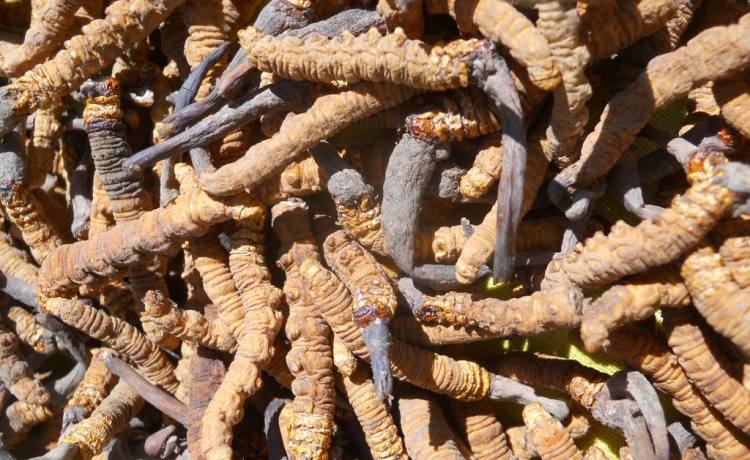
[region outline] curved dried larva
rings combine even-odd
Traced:
[[[339,80],[354,83],[361,81],[384,82],[430,90],[443,90],[469,86],[469,67],[466,57],[472,54],[481,44],[476,40],[457,40],[446,45],[429,48],[421,41],[409,40],[401,29],[384,36],[375,28],[357,37],[346,31],[338,37],[330,39],[320,35],[314,35],[302,39],[295,37],[279,38],[264,34],[252,26],[238,33],[239,40],[250,64],[260,70],[273,73],[284,78],[328,83]]]
[[[582,460],[582,456],[569,434],[560,422],[549,414],[540,403],[532,403],[523,408],[523,417],[526,428],[526,440],[542,460],[562,460],[567,459]]]
[[[593,352],[606,345],[609,332],[622,326],[628,322],[639,321],[651,317],[657,309],[664,307],[687,307],[691,301],[687,289],[678,276],[671,268],[665,267],[645,274],[624,284],[613,286],[592,302],[590,306],[584,308],[581,320],[580,336],[588,352]]]
[[[491,187],[500,177],[502,165],[502,147],[499,138],[493,138],[493,140],[486,143],[476,155],[472,166],[461,179],[460,184],[460,192],[463,197],[470,200],[474,200],[478,199],[487,193]]]
[[[192,310],[182,310],[173,302],[167,298],[159,291],[147,291],[143,299],[146,313],[156,326],[163,330],[163,332],[173,335],[181,340],[186,341],[212,349],[228,352],[235,352],[237,344],[227,327],[219,321],[209,321],[199,312]]]
[[[224,23],[224,9],[222,0],[188,0],[185,5],[184,16],[188,31],[188,36],[184,45],[184,52],[187,62],[193,69],[218,47],[229,40],[228,31]],[[206,74],[201,83],[195,98],[199,100],[207,96],[212,89],[214,81],[226,66],[227,57],[222,57]]]
[[[6,408],[3,415],[0,419],[0,428],[3,434],[3,444],[6,448],[11,448],[16,444],[24,439],[29,431],[35,426],[44,422],[53,417],[54,413],[47,406],[27,403],[22,401],[15,401]]]
[[[233,428],[243,417],[245,400],[257,391],[261,383],[261,372],[274,355],[274,340],[281,326],[282,316],[278,309],[281,301],[281,291],[270,283],[270,275],[263,256],[263,234],[257,230],[263,226],[265,210],[252,201],[245,212],[251,216],[240,221],[245,225],[230,234],[229,268],[232,274],[226,289],[235,289],[241,299],[240,326],[226,323],[232,330],[238,345],[237,351],[224,380],[206,409],[205,418],[201,435],[203,452],[210,459],[231,459]],[[225,317],[221,305],[217,303],[221,316]]]
[[[251,188],[257,184],[282,171],[285,166],[320,141],[328,138],[353,122],[364,118],[372,114],[404,102],[414,94],[414,90],[405,87],[386,84],[364,84],[352,85],[342,92],[318,97],[308,111],[285,120],[278,133],[271,138],[253,145],[242,158],[211,173],[201,174],[201,184],[207,192],[213,195],[226,195],[238,192],[244,188]]]
[[[444,345],[470,343],[488,340],[497,337],[493,334],[472,328],[468,329],[459,327],[438,325],[428,325],[418,322],[413,315],[396,315],[390,324],[390,328],[393,335],[403,341],[414,345],[427,348],[433,345]]]
[[[554,101],[550,123],[547,133],[550,155],[559,167],[564,167],[575,161],[574,152],[578,139],[588,120],[588,111],[586,105],[592,94],[592,88],[584,72],[591,58],[588,50],[581,36],[581,25],[576,6],[577,0],[557,0],[537,4],[538,15],[537,26],[548,42],[551,53],[562,76],[562,84],[554,89]]]
[[[423,392],[414,391],[410,394],[399,397],[398,402],[401,429],[404,435],[404,444],[409,457],[413,459],[424,459],[457,460],[466,458],[467,449],[451,429],[440,406],[433,397]]]
[[[526,16],[509,3],[502,0],[474,0],[463,4],[447,0],[427,0],[426,5],[427,11],[432,14],[440,13],[449,14],[455,19],[461,32],[471,34],[480,33],[485,37],[508,48],[510,55],[525,67],[533,84],[543,90],[551,90],[560,84],[561,77],[550,51],[548,43],[542,34]]]
[[[512,454],[506,440],[505,433],[501,424],[498,420],[489,400],[467,403],[456,401],[449,402],[451,409],[463,433],[471,452],[476,460],[509,460]]]
[[[4,232],[0,232],[0,272],[8,276],[16,278],[30,284],[37,284],[37,279],[38,269],[30,260],[29,256],[23,251],[13,246],[11,237]]]
[[[734,128],[747,138],[750,138],[750,118],[748,114],[750,111],[750,87],[745,76],[739,75],[734,78],[714,83],[712,88],[713,94],[721,108],[721,116]]]
[[[651,268],[672,262],[698,243],[722,217],[728,214],[734,201],[734,194],[725,187],[706,181],[695,184],[682,195],[674,199],[670,207],[654,219],[645,220],[633,228],[621,221],[612,226],[610,233],[606,236],[599,232],[562,258],[554,261],[548,267],[542,285],[544,289],[570,282],[586,290],[612,282],[625,276],[641,273]]]
[[[10,323],[10,327],[20,340],[38,353],[47,354],[55,350],[56,347],[53,333],[43,327],[34,320],[34,316],[25,309],[18,306],[11,306],[8,310],[3,312],[3,317]]]
[[[49,298],[44,304],[44,313],[56,316],[65,323],[100,341],[136,365],[140,371],[148,380],[172,393],[176,390],[178,383],[174,375],[174,366],[160,349],[133,326],[122,320],[110,316],[105,312],[94,308],[79,300],[71,300],[60,298]]]
[[[393,287],[377,260],[368,252],[345,233],[339,230],[328,236],[323,245],[325,258],[328,264],[352,294],[355,304],[353,316],[358,325],[365,326],[378,319],[388,320],[394,316],[397,306],[397,301]]]
[[[131,418],[139,412],[144,402],[137,392],[124,382],[119,382],[112,391],[93,412],[90,417],[74,426],[60,439],[60,443],[74,444],[79,447],[81,457],[85,460],[89,460],[102,452],[104,448],[117,433],[126,427]]]
[[[358,367],[352,375],[342,377],[343,385],[343,392],[350,404],[364,432],[367,444],[374,459],[379,460],[406,460],[407,457],[403,441],[386,404],[377,397],[374,383],[364,368]]]
[[[25,186],[13,193],[9,201],[3,200],[3,204],[9,218],[20,230],[24,241],[29,247],[35,260],[40,264],[57,248],[63,244],[63,240],[46,215],[44,209],[36,198]]]
[[[47,405],[50,401],[50,393],[33,374],[26,362],[20,354],[18,340],[14,334],[0,326],[0,379],[10,393],[19,400],[30,404],[41,405]]]
[[[685,95],[692,89],[710,80],[722,79],[750,65],[750,14],[745,14],[738,23],[728,26],[711,28],[702,32],[683,46],[672,52],[660,55],[650,61],[646,69],[633,84],[613,97],[604,110],[595,128],[586,138],[581,149],[580,159],[557,175],[553,183],[566,190],[572,187],[588,187],[608,172],[634,140],[635,136],[647,122],[654,110],[661,108]]]
[[[23,44],[3,56],[0,68],[5,75],[11,77],[17,77],[30,68],[46,59],[62,42],[68,30],[71,26],[75,18],[74,14],[81,4],[83,0],[57,0],[43,3],[43,11],[33,13],[36,17],[32,25],[26,32]]]
[[[112,62],[122,53],[124,47],[140,41],[150,34],[181,2],[177,0],[118,0],[107,8],[105,19],[95,20],[83,28],[82,33],[65,42],[65,47],[52,58],[36,66],[0,90],[0,104],[13,115],[20,116],[29,114],[40,108],[49,108],[59,101],[62,97],[76,89],[87,78],[95,74]],[[2,126],[7,120],[2,120]]]
[[[678,310],[667,309],[663,311],[665,334],[669,344],[689,379],[701,392],[704,397],[729,421],[740,430],[746,433],[750,432],[750,395],[739,380],[727,373],[730,364],[720,351],[716,342],[710,335],[697,312],[691,309]]]
[[[292,405],[292,415],[287,450],[289,457],[297,459],[323,459],[328,457],[328,450],[331,444],[335,407],[334,403],[333,360],[330,339],[330,329],[315,309],[303,282],[300,278],[287,272],[287,278],[283,289],[290,310],[286,323],[286,334],[291,343],[291,348],[285,359],[294,377],[291,389],[295,396]]]
[[[348,170],[346,176],[356,175],[360,177],[355,179],[337,174],[333,176],[328,188],[335,204],[338,217],[337,224],[341,226],[363,246],[373,253],[382,256],[388,255],[385,249],[381,223],[381,214],[380,203],[377,198],[374,190],[370,185],[365,183],[361,175],[352,170]],[[342,184],[341,193],[337,193],[339,187],[334,188],[334,184]],[[358,187],[350,186],[356,181]],[[345,184],[339,179],[347,179]],[[353,188],[356,193],[350,193]]]
[[[689,381],[675,356],[669,353],[668,347],[646,332],[629,328],[622,328],[610,334],[610,342],[606,349],[607,353],[623,360],[629,365],[645,374],[657,389],[671,396],[675,408],[681,413],[691,419],[691,426],[695,432],[708,443],[709,450],[718,458],[750,458],[750,444],[743,440],[744,436],[740,433],[714,408],[703,398],[699,392]]]
[[[122,163],[133,154],[125,136],[125,125],[123,121],[123,114],[120,108],[120,82],[112,78],[104,80],[88,83],[84,90],[87,96],[83,115],[84,123],[91,147],[91,155],[96,168],[96,174],[109,198],[109,206],[116,222],[136,219],[145,211],[152,207],[151,199],[145,192],[141,182],[141,178],[124,170]]]
[[[580,319],[580,309],[583,298],[581,292],[564,288],[551,291],[539,291],[525,297],[504,301],[494,298],[476,298],[471,293],[459,292],[451,292],[437,296],[424,295],[424,301],[413,314],[423,322],[435,322],[445,325],[475,328],[494,334],[499,337],[534,335],[557,329],[566,329],[578,326]]]
[[[177,249],[184,240],[206,234],[213,225],[233,218],[241,220],[255,212],[250,197],[243,193],[219,201],[202,192],[191,175],[192,168],[181,164],[175,167],[179,180],[186,184],[182,194],[167,206],[147,212],[136,220],[125,222],[103,233],[89,239],[60,247],[46,259],[42,267],[38,285],[42,298],[73,294],[79,285],[94,283],[108,278],[123,277],[129,267],[150,260],[153,254],[166,254]]]
[[[537,388],[541,387],[569,395],[571,399],[587,409],[593,408],[596,403],[596,397],[606,383],[608,376],[575,361],[553,357],[543,357],[527,353],[511,352],[502,356],[496,368],[499,374]]]
[[[406,131],[418,137],[435,139],[442,142],[453,141],[461,141],[465,139],[478,137],[501,130],[500,118],[493,103],[487,98],[481,90],[475,87],[470,87],[448,92],[441,96],[434,105],[429,104],[427,110],[408,116],[404,122]]]
[[[273,177],[263,182],[252,190],[266,206],[271,206],[282,200],[293,197],[302,197],[317,193],[324,189],[326,184],[326,179],[315,161],[312,157],[308,157],[299,161],[291,162],[277,177]]]
[[[417,1],[405,2],[408,6],[404,9],[400,9],[394,0],[379,0],[376,7],[376,11],[385,21],[389,31],[392,31],[399,27],[403,30],[407,37],[411,39],[420,39],[424,33],[425,21],[423,10],[423,1]]]
[[[226,368],[220,356],[214,356],[214,352],[199,347],[190,360],[188,398],[187,407],[190,424],[187,430],[187,435],[188,450],[192,458],[199,460],[205,460],[201,443],[201,433],[205,410],[226,375]]]
[[[79,383],[74,392],[66,404],[65,413],[71,413],[74,423],[90,416],[94,409],[100,405],[115,384],[117,378],[106,366],[103,359],[103,355],[107,350],[99,348],[92,351],[92,358],[83,378]]]
[[[722,262],[731,272],[734,280],[742,290],[750,285],[750,221],[747,217],[741,216],[739,218],[727,219],[719,223],[713,232],[719,239],[719,253],[721,256]]]
[[[428,390],[462,400],[476,400],[485,398],[489,391],[490,374],[485,369],[470,361],[455,360],[447,356],[420,349],[392,338],[390,350],[391,370],[394,377]],[[369,359],[366,345],[361,332],[352,319],[352,298],[344,285],[335,276],[318,262],[313,260],[305,260],[298,269],[318,308],[336,336],[340,338],[354,354],[365,360]]]
[[[495,204],[485,217],[481,224],[475,227],[474,232],[467,240],[456,263],[456,279],[462,284],[472,284],[476,279],[480,267],[488,262],[494,253],[497,222],[497,204]],[[530,208],[543,181],[547,170],[548,160],[546,154],[548,150],[548,142],[543,139],[529,139],[526,173],[524,180],[524,188],[522,210],[522,214],[526,213]]]
[[[46,179],[46,175],[52,170],[52,164],[55,154],[60,148],[60,143],[63,132],[63,128],[60,118],[61,112],[60,108],[56,107],[55,108],[40,110],[35,114],[33,132],[27,160],[28,166],[28,173],[29,187],[33,189],[41,187]]]
[[[750,305],[750,291],[741,289],[734,281],[730,270],[722,264],[721,258],[710,244],[704,244],[686,257],[682,265],[680,273],[691,296],[694,306],[712,327],[718,332],[733,342],[746,357],[750,355],[750,327],[736,318],[744,318]]]

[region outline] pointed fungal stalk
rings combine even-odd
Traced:
[[[121,381],[126,383],[146,401],[168,416],[177,421],[185,427],[189,427],[186,406],[171,395],[163,390],[155,386],[134,370],[126,363],[112,354],[105,351],[103,359],[106,366],[111,372],[119,377]]]
[[[615,193],[622,197],[623,204],[626,210],[643,220],[648,219],[652,219],[662,212],[663,208],[645,203],[639,175],[638,161],[635,150],[629,149],[614,167],[611,173],[612,183]]]
[[[429,139],[424,139],[406,132],[395,148],[390,156],[383,186],[383,198],[381,218],[385,248],[397,266],[418,282],[439,290],[450,289],[457,285],[453,267],[428,264],[419,266],[415,265],[417,228],[422,199],[437,162],[446,159],[448,155],[445,144]]]
[[[462,284],[470,284],[477,280],[482,274],[482,266],[487,263],[492,257],[496,244],[498,206],[493,206],[478,226],[474,227],[474,231],[467,240],[456,263],[456,279]],[[523,178],[523,201],[521,206],[522,214],[528,212],[531,208],[538,190],[542,183],[546,174],[548,163],[548,142],[544,139],[532,135],[528,143],[526,172]]]
[[[478,81],[479,85],[495,104],[501,116],[502,127],[503,165],[499,181],[497,200],[497,218],[493,267],[493,278],[496,282],[509,280],[515,261],[515,236],[522,213],[524,198],[524,185],[527,161],[526,135],[520,99],[509,70],[503,58],[493,52],[483,60],[473,62],[472,77]]]
[[[342,231],[336,231],[328,236],[323,244],[324,253],[327,263],[350,292],[354,301],[352,314],[353,320],[362,330],[362,336],[367,346],[377,393],[383,401],[390,396],[392,385],[389,354],[390,342],[389,322],[395,313],[397,306],[397,302],[394,290],[381,266],[373,256]]]
[[[0,90],[0,136],[7,134],[18,119],[39,109],[52,107],[65,95],[73,91],[87,78],[97,73],[116,59],[122,52],[125,45],[139,42],[147,36],[180,4],[182,0],[118,0],[108,7],[105,19],[95,19],[85,27],[83,33],[65,41],[65,48],[57,53],[54,57],[36,66]]]
[[[551,398],[537,395],[535,390],[530,386],[500,375],[493,375],[491,379],[491,387],[489,395],[490,399],[497,400],[509,400],[521,405],[535,404],[539,404],[547,411],[559,420],[565,419],[569,413],[569,409],[565,402]]]
[[[223,138],[228,134],[258,119],[263,115],[284,111],[298,111],[303,110],[309,106],[311,85],[306,83],[299,83],[287,81],[281,81],[265,87],[260,88],[224,107],[215,113],[199,121],[194,125],[161,143],[156,144],[141,151],[126,160],[122,166],[127,170],[141,169],[178,154],[199,147],[204,147]]]
[[[214,195],[228,195],[253,186],[279,172],[289,163],[322,140],[328,138],[353,122],[401,103],[413,96],[414,90],[404,87],[387,84],[364,84],[350,85],[341,92],[318,97],[307,111],[296,116],[287,118],[282,124],[278,133],[271,138],[253,145],[242,158],[211,173],[201,174],[201,183],[206,191]]]

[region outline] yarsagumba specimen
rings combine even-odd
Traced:
[[[383,400],[391,394],[392,382],[389,367],[389,344],[390,340],[389,323],[397,308],[396,296],[392,285],[378,262],[371,254],[342,231],[336,231],[327,237],[323,245],[324,254],[328,264],[351,293],[354,302],[352,314],[354,322],[362,329],[362,335],[367,345],[377,394]]]
[[[437,401],[426,393],[412,390],[409,395],[402,395],[398,400],[398,406],[401,419],[401,428],[404,435],[404,444],[409,457],[415,459],[427,458],[445,460],[457,460],[467,458],[468,449],[456,435],[447,422],[443,411]]]
[[[721,256],[722,262],[731,272],[734,280],[741,289],[750,286],[750,220],[743,216],[724,220],[717,226],[712,235],[718,242],[718,251]]]
[[[334,422],[334,385],[333,368],[334,360],[330,330],[315,305],[306,285],[299,273],[299,264],[308,259],[319,260],[307,212],[302,202],[284,201],[272,208],[272,226],[281,240],[283,253],[277,264],[285,271],[287,277],[283,289],[289,311],[285,328],[292,347],[286,355],[286,361],[293,375],[292,390],[295,396],[291,406],[292,413],[289,430],[287,452],[293,458],[319,459],[328,457]]]
[[[445,45],[428,48],[422,42],[408,39],[401,29],[384,36],[376,28],[356,37],[346,30],[338,37],[330,39],[320,35],[313,35],[302,39],[295,37],[285,37],[277,38],[264,34],[252,26],[238,33],[239,39],[249,63],[257,69],[295,80],[304,80],[325,83],[342,80],[352,84],[360,81],[383,82],[431,90],[442,90],[469,86],[469,61],[475,51],[479,48],[480,42],[475,40],[458,40]]]
[[[79,450],[79,454],[84,460],[88,460],[101,453],[110,440],[120,431],[126,427],[131,418],[139,412],[143,405],[143,399],[126,383],[120,382],[93,412],[90,417],[76,425],[61,438],[61,443],[57,449],[63,448],[67,444],[75,445]]]
[[[730,374],[731,364],[722,355],[718,344],[696,311],[692,309],[677,310],[663,309],[665,334],[669,344],[689,379],[701,392],[706,399],[729,421],[740,430],[746,433],[750,430],[750,410],[750,395],[739,380]]]
[[[480,267],[488,262],[494,253],[497,228],[497,205],[493,207],[487,214],[480,225],[476,226],[473,233],[466,242],[459,258],[456,263],[456,280],[463,284],[471,284],[477,279],[480,272]],[[531,207],[537,192],[543,181],[548,163],[546,153],[549,145],[545,139],[530,139],[528,143],[527,157],[523,188],[523,201],[521,205],[521,215],[525,214]]]
[[[229,29],[225,25],[222,0],[199,1],[193,0],[187,0],[185,6],[185,21],[187,26],[188,36],[186,40],[184,49],[187,62],[193,68],[197,67],[204,60],[217,48],[229,40]],[[226,65],[226,57],[222,57],[210,68],[201,82],[195,98],[199,100],[208,95],[216,78]]]
[[[82,0],[57,0],[42,3],[45,7],[38,15],[32,26],[27,30],[22,44],[3,56],[0,62],[0,69],[6,76],[17,77],[27,70],[46,59],[63,41],[68,30],[75,20],[75,12],[83,2]]]
[[[48,354],[56,350],[56,346],[53,333],[42,326],[34,320],[34,316],[25,309],[18,306],[11,306],[8,310],[3,312],[2,315],[13,331],[18,337],[20,341],[31,347],[34,351],[44,354]]]
[[[672,402],[677,410],[691,419],[691,425],[695,432],[707,442],[710,454],[722,458],[745,458],[750,456],[750,446],[729,422],[725,420],[717,410],[712,407],[689,381],[685,373],[678,363],[677,357],[670,353],[666,345],[648,333],[630,328],[622,328],[610,334],[610,344],[605,348],[607,352],[623,360],[649,377],[657,388],[672,397]]]
[[[469,448],[474,457],[478,460],[509,460],[512,454],[506,439],[505,431],[496,416],[490,402],[485,400],[467,403],[456,401],[450,401],[451,411],[456,418]]]
[[[17,225],[24,240],[30,248],[35,260],[41,264],[44,260],[54,249],[62,244],[62,239],[46,214],[41,204],[31,192],[29,185],[26,147],[25,138],[19,125],[14,130],[6,135],[0,144],[0,163],[3,167],[0,171],[0,201],[11,221]]]
[[[548,266],[542,286],[546,288],[568,283],[572,283],[586,290],[612,282],[626,276],[643,272],[650,268],[670,263],[698,244],[717,222],[729,213],[736,195],[725,186],[709,181],[694,184],[682,195],[674,199],[671,206],[653,220],[645,220],[633,228],[621,221],[613,225],[608,235],[597,233],[562,258],[554,261]]]
[[[374,459],[396,459],[407,460],[407,456],[403,441],[396,426],[386,403],[379,398],[376,392],[375,385],[365,369],[360,366],[349,376],[342,376],[343,392],[350,404],[364,432],[367,444]]]
[[[544,36],[525,15],[516,9],[511,3],[500,0],[474,0],[460,4],[447,0],[426,0],[426,9],[430,14],[448,13],[455,19],[461,32],[469,34],[480,33],[487,38],[508,48],[510,55],[525,67],[532,82],[541,89],[551,90],[560,84],[561,80],[560,72],[550,51],[549,45]]]
[[[334,202],[338,216],[337,223],[345,229],[360,244],[372,253],[381,256],[388,256],[384,244],[383,233],[381,227],[381,212],[380,203],[372,186],[366,182],[362,175],[355,169],[347,164],[330,145],[320,144],[310,150],[315,160],[325,172],[328,177],[326,187]]]
[[[143,299],[145,312],[155,325],[166,333],[173,335],[181,340],[204,346],[211,349],[228,352],[236,351],[237,344],[229,329],[219,320],[208,321],[202,314],[194,310],[182,310],[173,302],[164,296],[161,291],[147,291]]]
[[[67,324],[104,343],[125,358],[134,363],[148,380],[172,393],[177,389],[177,381],[174,375],[174,367],[163,352],[141,332],[126,322],[117,318],[109,316],[106,312],[94,308],[79,300],[71,300],[60,298],[47,299],[42,308],[44,312],[55,316]]]
[[[205,410],[225,376],[226,372],[226,366],[219,357],[209,350],[199,346],[190,360],[190,374],[187,405],[189,424],[186,436],[191,457],[201,460],[205,460],[201,443],[201,433]]]
[[[730,270],[723,265],[720,256],[710,244],[703,244],[685,258],[680,271],[696,308],[711,326],[718,332],[733,342],[745,356],[750,356],[750,347],[746,338],[750,331],[743,321],[737,321],[737,318],[743,318],[746,313],[747,305],[746,296],[750,295],[746,290],[740,288],[734,281]]]
[[[66,404],[63,414],[63,424],[62,431],[65,432],[67,428],[89,417],[93,410],[101,404],[116,382],[116,376],[109,371],[106,366],[103,359],[104,349],[99,348],[92,351],[92,355],[90,363],[83,378],[79,383],[75,391]]]
[[[485,143],[482,149],[478,151],[474,159],[473,165],[461,179],[460,186],[460,191],[463,197],[472,200],[476,200],[486,194],[494,183],[499,179],[503,162],[502,147],[498,141],[494,140]]]
[[[523,412],[523,418],[526,425],[526,440],[542,460],[565,459],[582,460],[582,455],[575,445],[570,435],[559,421],[546,412],[541,404],[537,403],[533,403],[524,407]]]
[[[79,285],[94,283],[103,278],[124,276],[129,267],[143,262],[155,254],[165,254],[177,249],[184,240],[206,234],[212,225],[232,218],[240,220],[253,216],[257,211],[254,200],[246,194],[238,194],[220,201],[211,198],[200,189],[190,167],[186,165],[176,165],[175,169],[179,180],[187,187],[180,196],[166,207],[147,212],[136,220],[125,222],[88,240],[62,246],[46,259],[40,273],[39,288],[40,294],[51,297],[72,294]]]
[[[593,92],[584,71],[590,60],[589,51],[583,41],[580,20],[576,0],[554,0],[536,4],[539,16],[537,23],[538,28],[548,41],[551,53],[562,76],[562,84],[554,89],[554,102],[550,124],[547,133],[551,158],[559,166],[567,166],[575,159],[573,153],[580,135],[588,120],[588,111],[585,105]]]
[[[576,327],[580,320],[580,310],[583,297],[580,291],[562,288],[551,291],[540,291],[525,297],[503,301],[492,298],[481,299],[464,292],[451,292],[438,296],[423,296],[422,303],[411,305],[414,315],[422,321],[461,327],[475,328],[499,337],[504,337],[517,335],[524,336],[539,334],[551,330]]]
[[[486,397],[490,389],[490,374],[480,366],[472,362],[453,359],[447,356],[414,347],[392,338],[390,347],[391,373],[398,379],[407,381],[417,386],[462,400],[474,400]],[[317,261],[305,260],[299,269],[319,309],[336,336],[340,338],[355,355],[366,360],[370,358],[361,332],[352,319],[352,298],[344,285],[335,276]]]
[[[469,343],[483,341],[493,339],[494,335],[480,330],[439,325],[429,325],[419,322],[415,317],[410,314],[398,314],[391,322],[391,330],[394,336],[401,340],[414,345],[425,347],[432,345],[443,345]]]
[[[48,108],[55,104],[64,96],[73,90],[85,80],[115,60],[121,53],[125,45],[141,41],[165,18],[180,4],[181,0],[138,0],[134,2],[129,0],[118,0],[108,7],[106,18],[93,21],[83,28],[83,33],[72,38],[65,43],[65,48],[56,54],[54,58],[36,66],[0,90],[0,135],[5,135],[19,117],[29,114],[40,108]]]
[[[690,90],[710,80],[725,78],[750,65],[750,15],[744,15],[736,25],[711,28],[702,32],[685,45],[672,52],[658,56],[650,61],[646,69],[632,85],[617,95],[609,102],[593,132],[587,136],[583,144],[580,159],[557,175],[550,187],[550,195],[554,202],[566,209],[564,194],[571,190],[588,188],[599,178],[606,174],[633,141],[636,134],[647,122],[652,112],[687,94]]]
[[[214,172],[201,174],[201,182],[207,192],[216,195],[226,195],[235,193],[244,187],[252,187],[278,172],[308,149],[339,131],[352,122],[362,119],[372,114],[404,102],[414,94],[414,90],[388,84],[361,84],[352,86],[342,92],[319,97],[308,111],[285,120],[278,133],[270,139],[253,145],[243,157],[230,165],[223,166]],[[245,174],[250,170],[254,174]]]
[[[652,316],[657,309],[664,307],[685,307],[689,305],[690,299],[689,293],[676,272],[671,267],[664,267],[611,287],[589,305],[584,307],[581,322],[580,336],[588,352],[593,352],[606,345],[609,332],[618,328],[628,322],[639,321]]]
[[[0,331],[0,379],[6,388],[19,400],[27,403],[39,405],[45,405],[49,403],[51,396],[49,392],[33,374],[27,363],[21,356],[19,346],[18,340],[15,335],[3,327]]]

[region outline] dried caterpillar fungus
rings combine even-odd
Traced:
[[[563,459],[574,459],[578,460],[583,458],[580,452],[574,444],[572,439],[561,423],[546,412],[541,404],[537,403],[533,403],[524,407],[523,412],[523,417],[527,428],[526,435],[526,439],[542,460]]]
[[[14,334],[2,328],[0,331],[0,379],[8,390],[19,400],[27,403],[39,405],[45,405],[50,402],[50,393],[32,373],[25,361],[21,358],[18,341]]]
[[[495,415],[490,402],[482,401],[467,403],[456,401],[451,401],[451,410],[458,420],[461,429],[466,439],[467,445],[476,460],[489,460],[493,459],[502,460],[511,458],[511,452],[506,440],[505,431]]]
[[[175,8],[179,5],[180,0],[153,1],[149,0],[127,1],[114,2],[107,10],[107,15],[105,19],[93,21],[83,28],[83,33],[72,38],[66,42],[66,47],[45,63],[39,64],[14,81],[0,90],[0,114],[0,134],[5,134],[11,129],[13,121],[17,117],[31,113],[40,108],[50,107],[89,77],[114,60],[121,51],[125,44],[139,41],[154,29]]]

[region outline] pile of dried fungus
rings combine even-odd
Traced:
[[[0,0],[0,460],[234,459],[604,459],[614,454],[589,444],[604,429],[621,437],[620,459],[750,459],[750,3],[724,0]],[[612,376],[567,357],[506,349],[504,338],[537,336],[541,344],[549,334],[624,363]],[[508,288],[502,299],[484,289],[489,279]],[[654,114],[670,113],[673,127]]]

